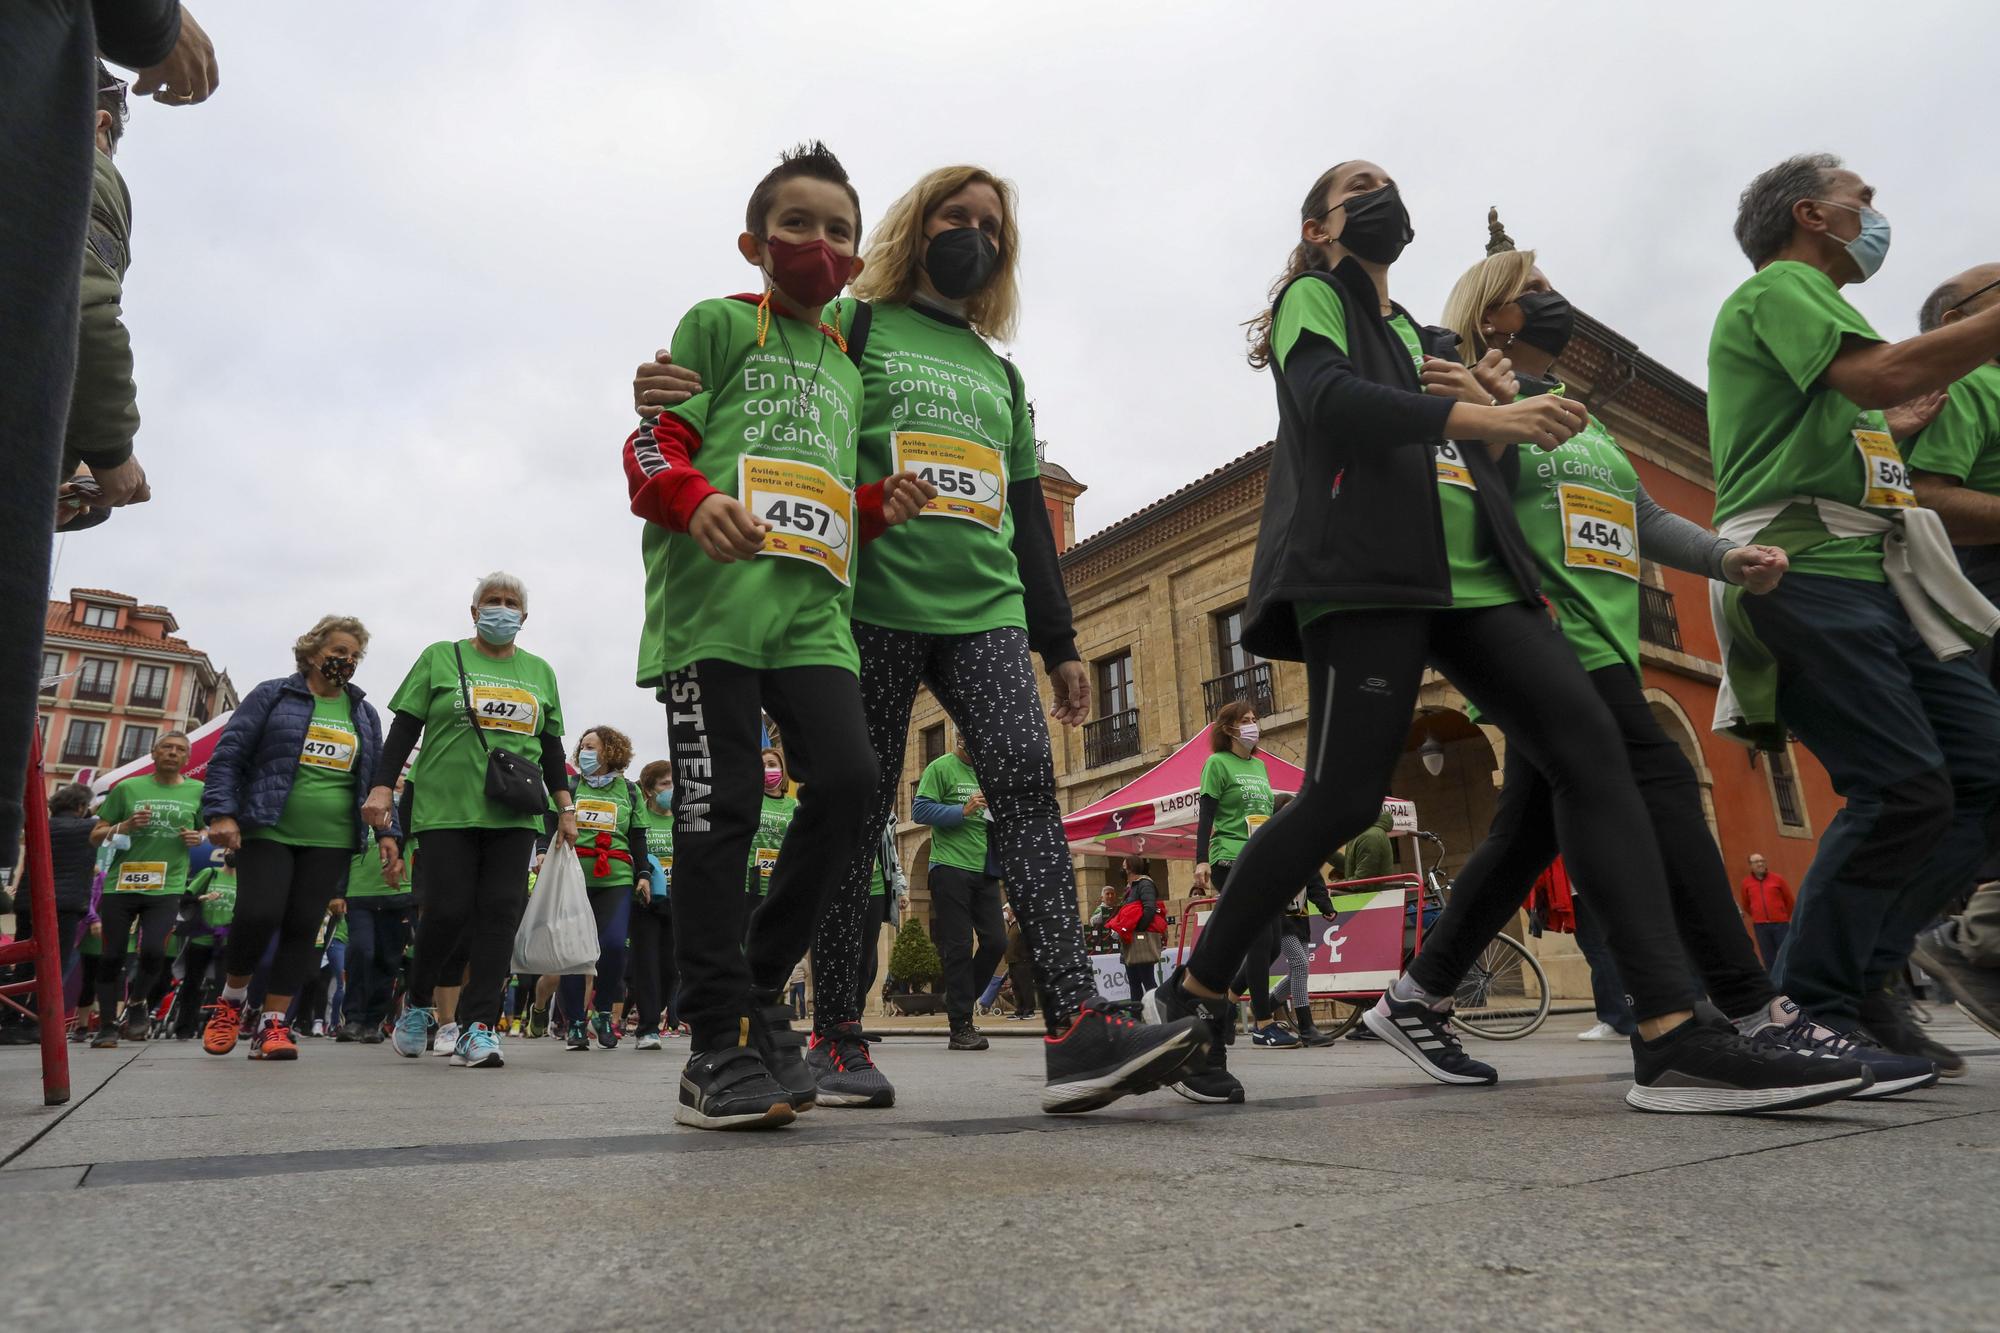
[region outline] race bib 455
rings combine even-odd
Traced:
[[[925,505],[920,517],[939,516],[966,520],[999,532],[1005,513],[1006,466],[1000,451],[984,444],[955,437],[916,431],[895,431],[891,437],[896,472],[913,471],[937,488],[938,496]]]

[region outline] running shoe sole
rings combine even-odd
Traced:
[[[1626,1093],[1626,1102],[1636,1110],[1673,1114],[1750,1114],[1805,1109],[1844,1099],[1872,1085],[1867,1077],[1801,1087],[1750,1089],[1711,1086],[1647,1087],[1636,1084]]]
[[[1194,1103],[1205,1105],[1222,1105],[1243,1104],[1246,1096],[1240,1086],[1225,1094],[1208,1094],[1192,1088],[1184,1081],[1174,1081],[1167,1085],[1173,1092]]]
[[[1423,1072],[1438,1082],[1456,1086],[1493,1086],[1498,1079],[1454,1074],[1437,1067],[1422,1055],[1415,1043],[1388,1016],[1380,1015],[1372,1008],[1364,1012],[1362,1019],[1364,1026],[1380,1040],[1400,1053]]]
[[[1192,1052],[1203,1050],[1198,1027],[1191,1027],[1109,1070],[1059,1084],[1045,1085],[1040,1108],[1048,1114],[1077,1114],[1099,1109],[1129,1095],[1137,1095],[1160,1088],[1181,1073]]]
[[[262,1060],[283,1062],[296,1060],[299,1056],[296,1047],[288,1048],[281,1048],[275,1051],[267,1051],[253,1044],[247,1058],[254,1060]]]
[[[780,1099],[761,1112],[747,1112],[730,1115],[711,1115],[685,1103],[677,1103],[674,1117],[676,1123],[699,1129],[714,1130],[758,1130],[782,1128],[791,1124],[797,1116],[790,1102]]]
[[[469,1060],[455,1051],[449,1063],[454,1067],[477,1068],[497,1068],[504,1067],[504,1059],[499,1051],[493,1051],[477,1060]]]
[[[843,1092],[831,1090],[822,1081],[814,1105],[831,1108],[862,1109],[875,1109],[893,1107],[895,1100],[894,1086],[886,1086],[871,1092]]]
[[[1852,1100],[1876,1100],[1932,1086],[1939,1081],[1941,1074],[1934,1070],[1928,1074],[1887,1081],[1878,1080],[1872,1085],[1851,1095]]]

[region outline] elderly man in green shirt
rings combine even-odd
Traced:
[[[2000,308],[1981,311],[1899,343],[1881,338],[1841,291],[1874,275],[1888,253],[1889,227],[1869,183],[1828,154],[1791,158],[1759,176],[1742,194],[1734,233],[1756,272],[1723,303],[1710,344],[1708,415],[1717,486],[1716,526],[1725,536],[1784,547],[1792,572],[1774,593],[1752,599],[1725,594],[1719,627],[1731,637],[1729,673],[1762,651],[1764,743],[1776,748],[1789,728],[1825,766],[1847,805],[1829,824],[1801,891],[1790,937],[1773,970],[1778,984],[1819,1021],[1847,1032],[1862,1026],[1884,1047],[1933,1060],[1946,1075],[1964,1072],[1961,1057],[1925,1037],[1891,987],[1922,928],[1970,881],[1985,853],[1987,824],[2000,800],[2000,697],[1967,657],[1942,660],[1884,573],[1884,540],[1943,543],[1912,493],[1900,444],[1937,411],[1937,395],[2000,353]],[[1972,591],[1947,568],[1954,597]]]
[[[1919,503],[1939,514],[1968,576],[1989,599],[2000,603],[2000,362],[1988,361],[1955,383],[1939,416],[1917,436],[1907,451],[1913,491]],[[1943,982],[1966,1013],[1995,1035],[2000,1035],[2000,846],[1989,845],[1987,859],[1978,873],[1979,886],[1964,914],[1920,934],[1914,955],[1926,971]],[[1919,327],[1926,333],[2000,307],[2000,262],[1969,269],[1935,288],[1919,311]],[[2000,684],[2000,658],[1989,644],[1980,655],[1990,681]]]

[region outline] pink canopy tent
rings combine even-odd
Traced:
[[[233,711],[223,713],[189,734],[191,755],[183,773],[187,777],[200,780]],[[153,758],[148,754],[127,764],[91,779],[90,784],[94,795],[102,796],[126,778],[153,772]]]
[[[1202,769],[1211,752],[1208,728],[1204,727],[1161,762],[1126,786],[1064,818],[1065,833],[1072,852],[1102,855],[1138,855],[1191,861],[1194,856]],[[1304,778],[1301,769],[1264,751],[1258,752],[1274,793],[1297,793]]]

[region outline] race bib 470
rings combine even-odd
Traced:
[[[339,724],[314,722],[310,725],[300,756],[300,764],[332,771],[352,772],[357,739],[353,730]]]
[[[1006,465],[1000,451],[987,445],[950,436],[908,430],[891,432],[895,471],[912,471],[938,489],[938,496],[926,504],[920,516],[939,516],[966,520],[999,532],[1005,512]]]
[[[854,532],[852,491],[826,470],[805,462],[746,455],[739,460],[738,497],[754,516],[770,526],[760,555],[796,559],[816,566],[844,585],[849,585]]]

